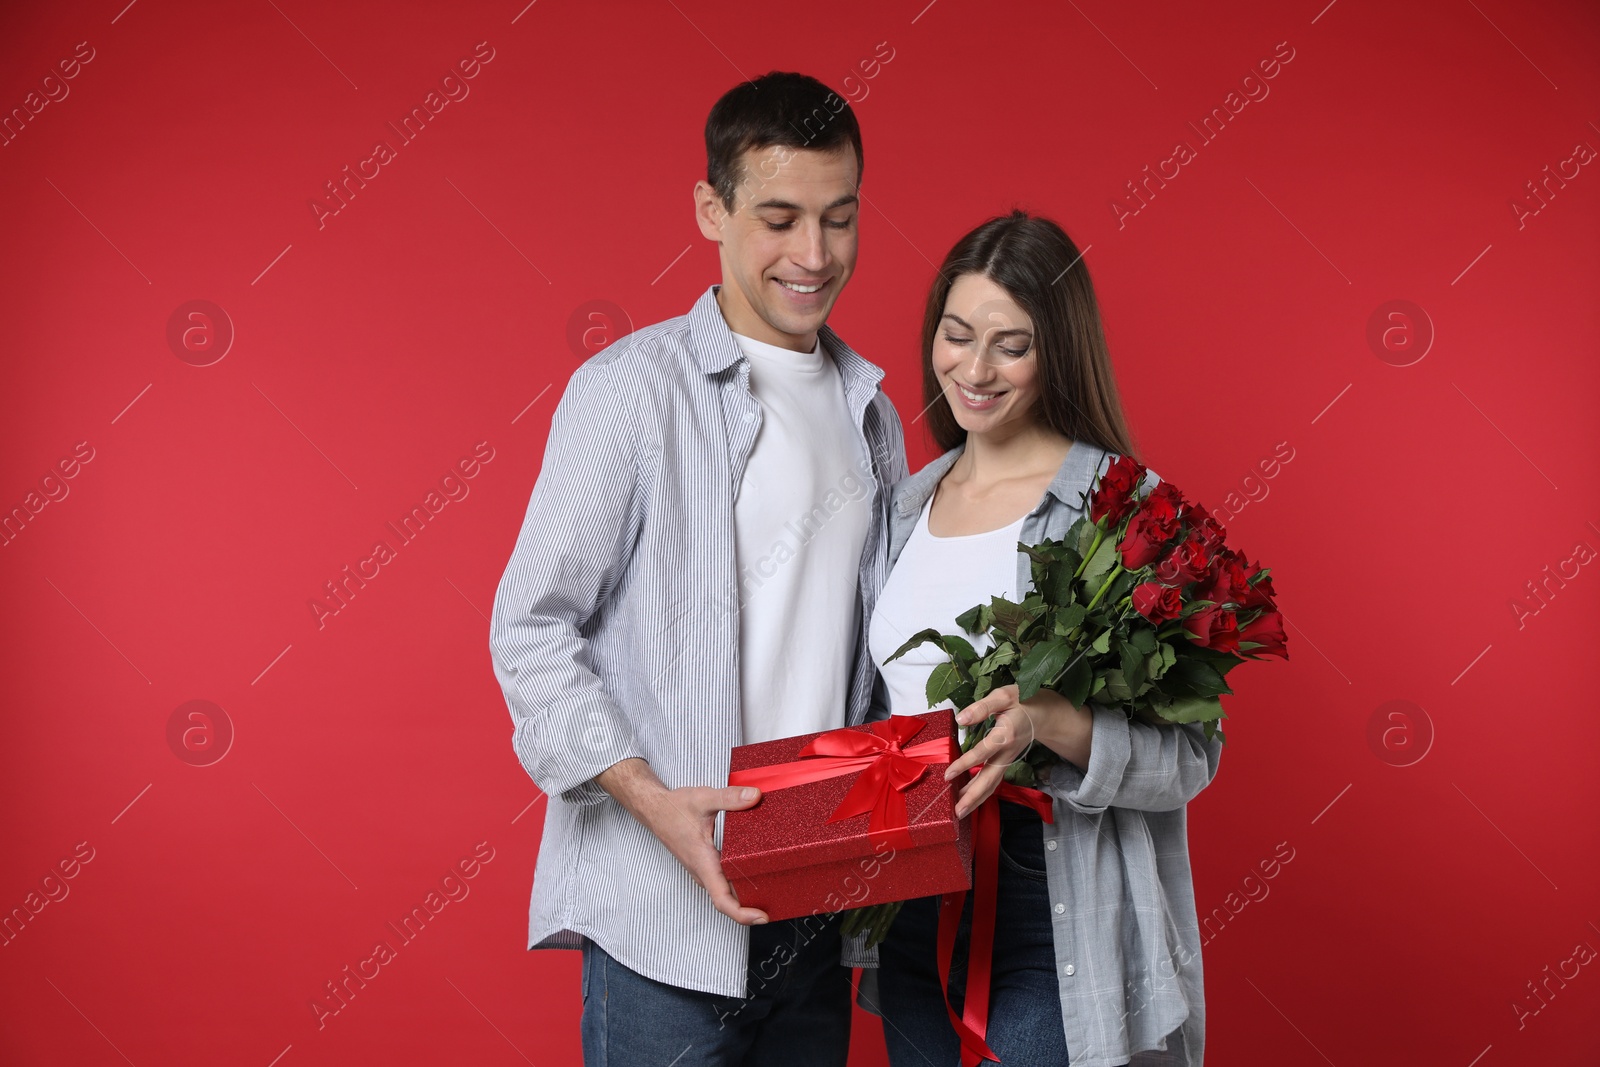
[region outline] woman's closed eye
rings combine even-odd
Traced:
[[[996,345],[993,350],[1000,355],[1013,359],[1019,359],[1027,355],[1031,349],[1031,345],[1027,345],[1019,349],[1002,345]],[[945,333],[944,340],[954,346],[965,346],[971,343],[973,339],[968,337],[961,337]]]

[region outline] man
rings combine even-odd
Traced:
[[[907,473],[900,422],[880,383],[884,373],[848,348],[824,323],[855,267],[862,154],[859,128],[848,103],[812,78],[778,72],[732,89],[714,105],[706,125],[707,178],[693,187],[697,225],[720,248],[721,284],[711,286],[687,315],[644,328],[601,351],[575,371],[554,415],[542,468],[494,606],[490,650],[514,723],[513,745],[526,770],[549,797],[530,910],[529,946],[583,950],[583,1041],[586,1064],[845,1064],[849,1033],[849,972],[841,964],[837,916],[776,922],[738,901],[720,867],[718,813],[754,805],[759,791],[726,787],[729,751],[737,745],[863,722],[876,678],[865,632],[885,572],[888,488]]]

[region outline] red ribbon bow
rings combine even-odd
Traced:
[[[870,724],[867,731],[848,727],[821,733],[799,750],[802,760],[731,772],[729,786],[753,786],[766,790],[787,788],[861,771],[859,777],[829,817],[831,822],[869,813],[869,836],[903,848],[913,847],[904,793],[925,774],[929,766],[952,762],[953,738],[937,738],[906,747],[907,743],[927,724],[911,716],[894,716]]]

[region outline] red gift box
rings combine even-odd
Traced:
[[[761,909],[774,921],[968,889],[971,885],[971,820],[956,820],[954,784],[943,781],[943,770],[960,755],[953,712],[945,709],[914,716],[894,716],[880,722],[736,747],[731,754],[730,785],[757,785],[764,793],[755,807],[724,813],[722,866],[742,905]]]

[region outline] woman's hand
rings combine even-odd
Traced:
[[[944,771],[946,782],[965,776],[970,768],[982,765],[983,769],[966,783],[954,812],[958,819],[970,814],[999,787],[1006,769],[1035,739],[1080,766],[1087,766],[1092,728],[1092,712],[1078,707],[1053,690],[1041,689],[1028,701],[1020,701],[1018,685],[1002,686],[958,712],[956,722],[967,727],[994,716],[995,722],[986,735]]]

